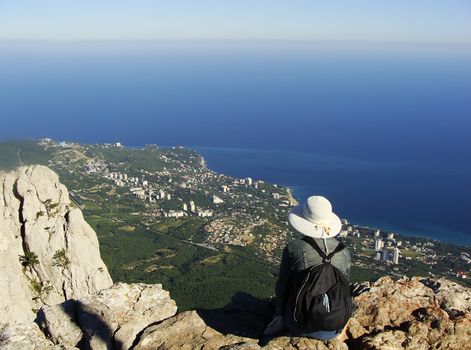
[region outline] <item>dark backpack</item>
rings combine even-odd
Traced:
[[[352,313],[352,299],[348,282],[341,272],[334,266],[330,262],[333,256],[344,249],[346,247],[340,242],[334,251],[327,255],[325,253],[311,237],[304,237],[303,240],[312,246],[317,252],[323,260],[322,264],[312,266],[304,270],[294,271],[292,276],[291,283],[292,287],[289,296],[288,303],[289,309],[293,314],[294,321],[304,329],[310,332],[323,330],[330,331],[341,330],[346,324]]]

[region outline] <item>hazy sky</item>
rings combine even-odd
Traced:
[[[460,43],[471,44],[471,0],[398,0],[392,1],[370,0],[331,0],[327,1],[305,0],[286,1],[270,0],[172,0],[166,1],[148,0],[0,0],[0,39],[82,40],[187,39],[229,39],[352,40],[433,43]]]

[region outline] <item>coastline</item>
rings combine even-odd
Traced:
[[[241,149],[218,147],[209,147],[185,146],[195,150],[205,158],[207,167],[216,172],[235,177],[239,177],[243,178],[248,176],[279,185],[285,187],[295,203],[299,203],[308,193],[314,193],[309,186],[292,183],[296,176],[292,176],[281,181],[274,181],[276,171],[266,172],[264,168],[270,166],[274,168],[283,170],[283,161],[280,161],[280,157],[289,155],[290,152],[286,152],[268,151],[264,150],[259,152],[251,149]],[[471,236],[455,230],[446,230],[432,223],[429,225],[432,229],[415,229],[403,227],[399,224],[391,224],[380,218],[378,221],[367,218],[359,218],[354,215],[344,215],[343,217],[356,226],[372,229],[379,229],[384,232],[391,232],[405,237],[427,239],[460,246],[471,247]],[[322,186],[320,192],[325,194],[327,186]],[[416,226],[424,225],[425,222],[416,222]],[[273,157],[278,160],[274,166],[272,161]],[[263,175],[268,174],[270,179]],[[363,162],[363,166],[369,165]],[[349,164],[354,162],[349,160]],[[249,172],[254,169],[255,172]],[[230,162],[226,161],[230,158]]]
[[[351,215],[340,215],[347,219],[353,226],[370,229],[379,229],[383,232],[391,232],[402,236],[405,238],[409,237],[412,238],[427,239],[433,241],[439,241],[443,243],[467,247],[471,247],[471,237],[461,232],[448,231],[444,230],[439,227],[434,227],[435,231],[431,230],[414,230],[402,228],[398,225],[389,223],[384,221],[380,221],[361,219]],[[303,192],[307,193],[306,188],[280,181],[273,181],[260,176],[256,176],[251,173],[246,173],[245,177],[252,177],[278,185],[286,189],[289,201],[290,199],[295,206],[304,197]],[[183,146],[197,152],[205,162],[205,166],[215,172],[238,178],[244,178],[244,176],[239,176],[226,171],[219,166],[219,168],[212,166],[211,161],[207,161],[208,157],[201,152],[200,149],[209,149],[202,147],[194,147]],[[229,151],[233,154],[247,151],[251,153],[257,153],[257,150],[238,150],[230,148]],[[129,146],[125,145],[124,148],[135,149],[145,149],[145,146]],[[171,146],[165,145],[160,147],[165,148],[182,147],[180,146]],[[225,152],[225,148],[217,148],[218,151]],[[250,169],[241,169],[245,172]],[[264,151],[268,153],[275,153],[271,152]]]
[[[293,196],[293,192],[294,190],[290,187],[286,186],[288,196],[288,200],[294,205],[298,205],[299,203],[297,199]]]

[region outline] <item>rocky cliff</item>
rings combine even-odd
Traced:
[[[48,168],[43,166],[20,167],[17,171],[0,174],[0,323],[14,320],[20,322],[30,322],[34,320],[37,309],[44,305],[54,305],[72,298],[80,298],[94,293],[111,285],[112,281],[106,267],[100,257],[98,241],[95,232],[85,221],[80,210],[72,205],[66,187],[59,182],[58,175]]]
[[[271,301],[257,299],[244,293],[237,293],[226,307],[216,310],[197,310],[176,314],[177,308],[167,291],[160,285],[112,283],[107,271],[100,258],[96,235],[83,219],[80,210],[71,206],[66,189],[59,183],[57,175],[45,167],[33,166],[0,176],[2,194],[0,224],[0,349],[132,349],[136,350],[165,349],[218,349],[223,350],[280,349],[471,349],[471,291],[445,279],[436,281],[418,278],[394,280],[386,276],[367,286],[368,290],[354,299],[357,309],[347,328],[345,336],[330,342],[294,337],[284,334],[274,338],[263,338],[263,330],[274,312]]]

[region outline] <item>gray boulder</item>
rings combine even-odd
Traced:
[[[38,313],[37,321],[48,338],[56,344],[61,344],[69,346],[80,346],[81,348],[98,350],[105,349],[127,349],[131,348],[139,334],[148,326],[174,316],[177,310],[176,304],[170,297],[168,292],[162,289],[162,285],[134,284],[117,283],[111,287],[88,297],[76,301],[70,300],[59,305],[43,307]]]
[[[6,324],[0,325],[0,349],[5,350],[18,350],[22,349],[33,350],[70,350],[75,349],[64,344],[56,345],[46,338],[44,334],[40,330],[37,324],[33,323],[15,323],[13,324]]]

